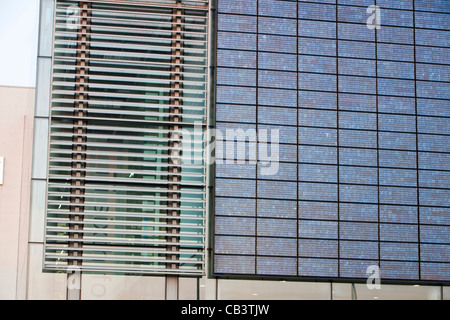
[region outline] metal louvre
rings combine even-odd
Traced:
[[[73,270],[139,274],[204,275],[206,193],[205,134],[207,110],[208,26],[208,1],[183,0],[133,1],[120,0],[64,1],[57,0],[55,14],[51,119],[50,125],[45,253],[44,269],[49,270]]]

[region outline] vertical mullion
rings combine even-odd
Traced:
[[[339,123],[339,86],[339,23],[338,16],[339,6],[336,0],[335,5],[335,12],[336,28],[335,32],[336,44],[336,141],[337,171],[337,227],[337,262],[337,276],[340,277],[340,264],[341,266],[340,257],[340,157],[339,130],[340,132]]]
[[[258,88],[259,84],[259,0],[256,0],[256,54],[256,77],[255,82],[256,86],[255,90],[256,92],[255,107],[255,114],[256,144],[256,153],[255,176],[255,275],[259,274],[258,273],[257,265],[258,257],[258,244],[257,246],[258,240],[258,186],[258,180],[259,146],[259,137],[258,139],[259,131],[258,120],[259,98],[259,92]]]
[[[86,132],[87,121],[83,119],[87,114],[87,109],[88,105],[85,101],[88,95],[88,53],[88,37],[91,13],[88,3],[79,3],[80,26],[77,29],[76,71],[75,83],[74,114],[75,118],[79,117],[80,119],[73,119],[72,158],[72,166],[71,196],[70,198],[71,206],[70,210],[76,214],[70,215],[70,220],[76,222],[70,224],[69,229],[74,232],[70,233],[69,237],[78,241],[69,242],[69,247],[77,248],[82,247],[83,243],[82,241],[83,233],[76,233],[83,229],[83,224],[78,222],[82,222],[84,218],[84,197],[85,189],[81,187],[85,185],[86,170],[86,145],[87,139],[85,134]],[[82,264],[82,261],[75,259],[71,260],[70,257],[78,258],[82,255],[82,251],[69,250],[68,257],[68,264],[76,266]]]
[[[378,93],[379,95],[378,76],[378,43],[377,38],[378,34],[377,29],[378,25],[377,22],[378,16],[375,20],[376,27],[374,28],[375,52],[375,69],[376,91],[376,127],[377,137],[376,141],[377,159],[376,158],[377,164],[377,220],[378,254],[378,267],[381,268],[381,244],[380,239],[381,241],[380,233],[381,229],[380,218],[380,165],[379,156],[380,158],[379,149],[379,98]],[[375,0],[375,14],[379,15],[378,14],[377,0]]]
[[[297,101],[296,136],[297,141],[296,148],[296,176],[297,174],[296,181],[297,181],[296,186],[296,257],[296,275],[299,276],[299,254],[300,256],[299,247],[299,208],[300,204],[299,195],[299,111],[300,113],[299,95],[300,91],[299,90],[299,14],[298,16],[299,8],[298,0],[296,3],[296,60],[297,64],[296,73],[297,74],[296,78],[297,84],[296,89]]]
[[[412,13],[413,17],[413,50],[414,58],[413,56],[414,68],[414,86],[415,94],[414,92],[415,115],[415,126],[416,136],[415,134],[416,142],[416,179],[417,215],[417,235],[418,257],[418,279],[421,280],[421,252],[420,229],[420,197],[419,164],[419,150],[418,141],[419,137],[418,124],[418,105],[417,101],[418,97],[417,92],[417,77],[416,44],[416,35],[415,4],[415,0],[413,0],[413,9]]]
[[[169,182],[168,187],[169,190],[168,195],[168,216],[177,217],[180,215],[180,199],[179,186],[181,176],[176,174],[181,172],[180,148],[181,144],[180,124],[182,121],[182,80],[182,40],[182,12],[181,8],[174,8],[172,12],[173,13],[172,24],[172,47],[171,86],[170,96],[171,96],[169,112],[171,115],[169,118],[171,123],[169,126],[169,157],[168,178]],[[167,259],[172,260],[179,260],[179,246],[170,243],[178,242],[177,237],[168,235],[168,251],[175,252],[167,255]],[[179,226],[179,219],[168,219],[167,221],[169,234],[178,234],[180,229],[175,226]],[[173,269],[179,268],[179,264],[168,261],[166,267]],[[171,198],[176,201],[170,201]],[[176,191],[172,193],[169,191]]]

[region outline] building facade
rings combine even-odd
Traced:
[[[17,258],[9,269],[20,270],[1,297],[14,290],[16,299],[450,299],[450,260],[449,74],[450,5],[444,0],[366,1],[190,0],[41,0],[33,146],[28,148],[32,156],[29,172],[22,180],[30,184],[22,198],[27,199],[20,215]],[[6,220],[11,228],[17,230],[17,221]],[[0,190],[11,188],[8,177]]]

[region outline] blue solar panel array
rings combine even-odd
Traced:
[[[260,172],[268,163],[251,161],[251,154],[245,153],[249,161],[233,165],[220,160],[233,158],[224,151],[216,163],[213,268],[215,275],[268,276],[310,278],[344,278],[367,279],[367,267],[375,265],[380,268],[382,278],[394,281],[419,281],[450,282],[450,2],[446,0],[330,0],[313,1],[277,0],[218,0],[217,33],[216,128],[224,132],[228,128],[247,130],[279,130],[279,169],[276,175],[264,175]],[[371,26],[372,5],[379,6],[380,27]],[[249,149],[258,142],[251,138],[243,146]]]

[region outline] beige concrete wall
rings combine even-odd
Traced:
[[[33,122],[35,95],[35,89],[22,87],[0,87],[0,157],[5,157],[4,170],[4,183],[0,187],[0,299],[24,299],[26,296],[29,211],[33,129]]]

